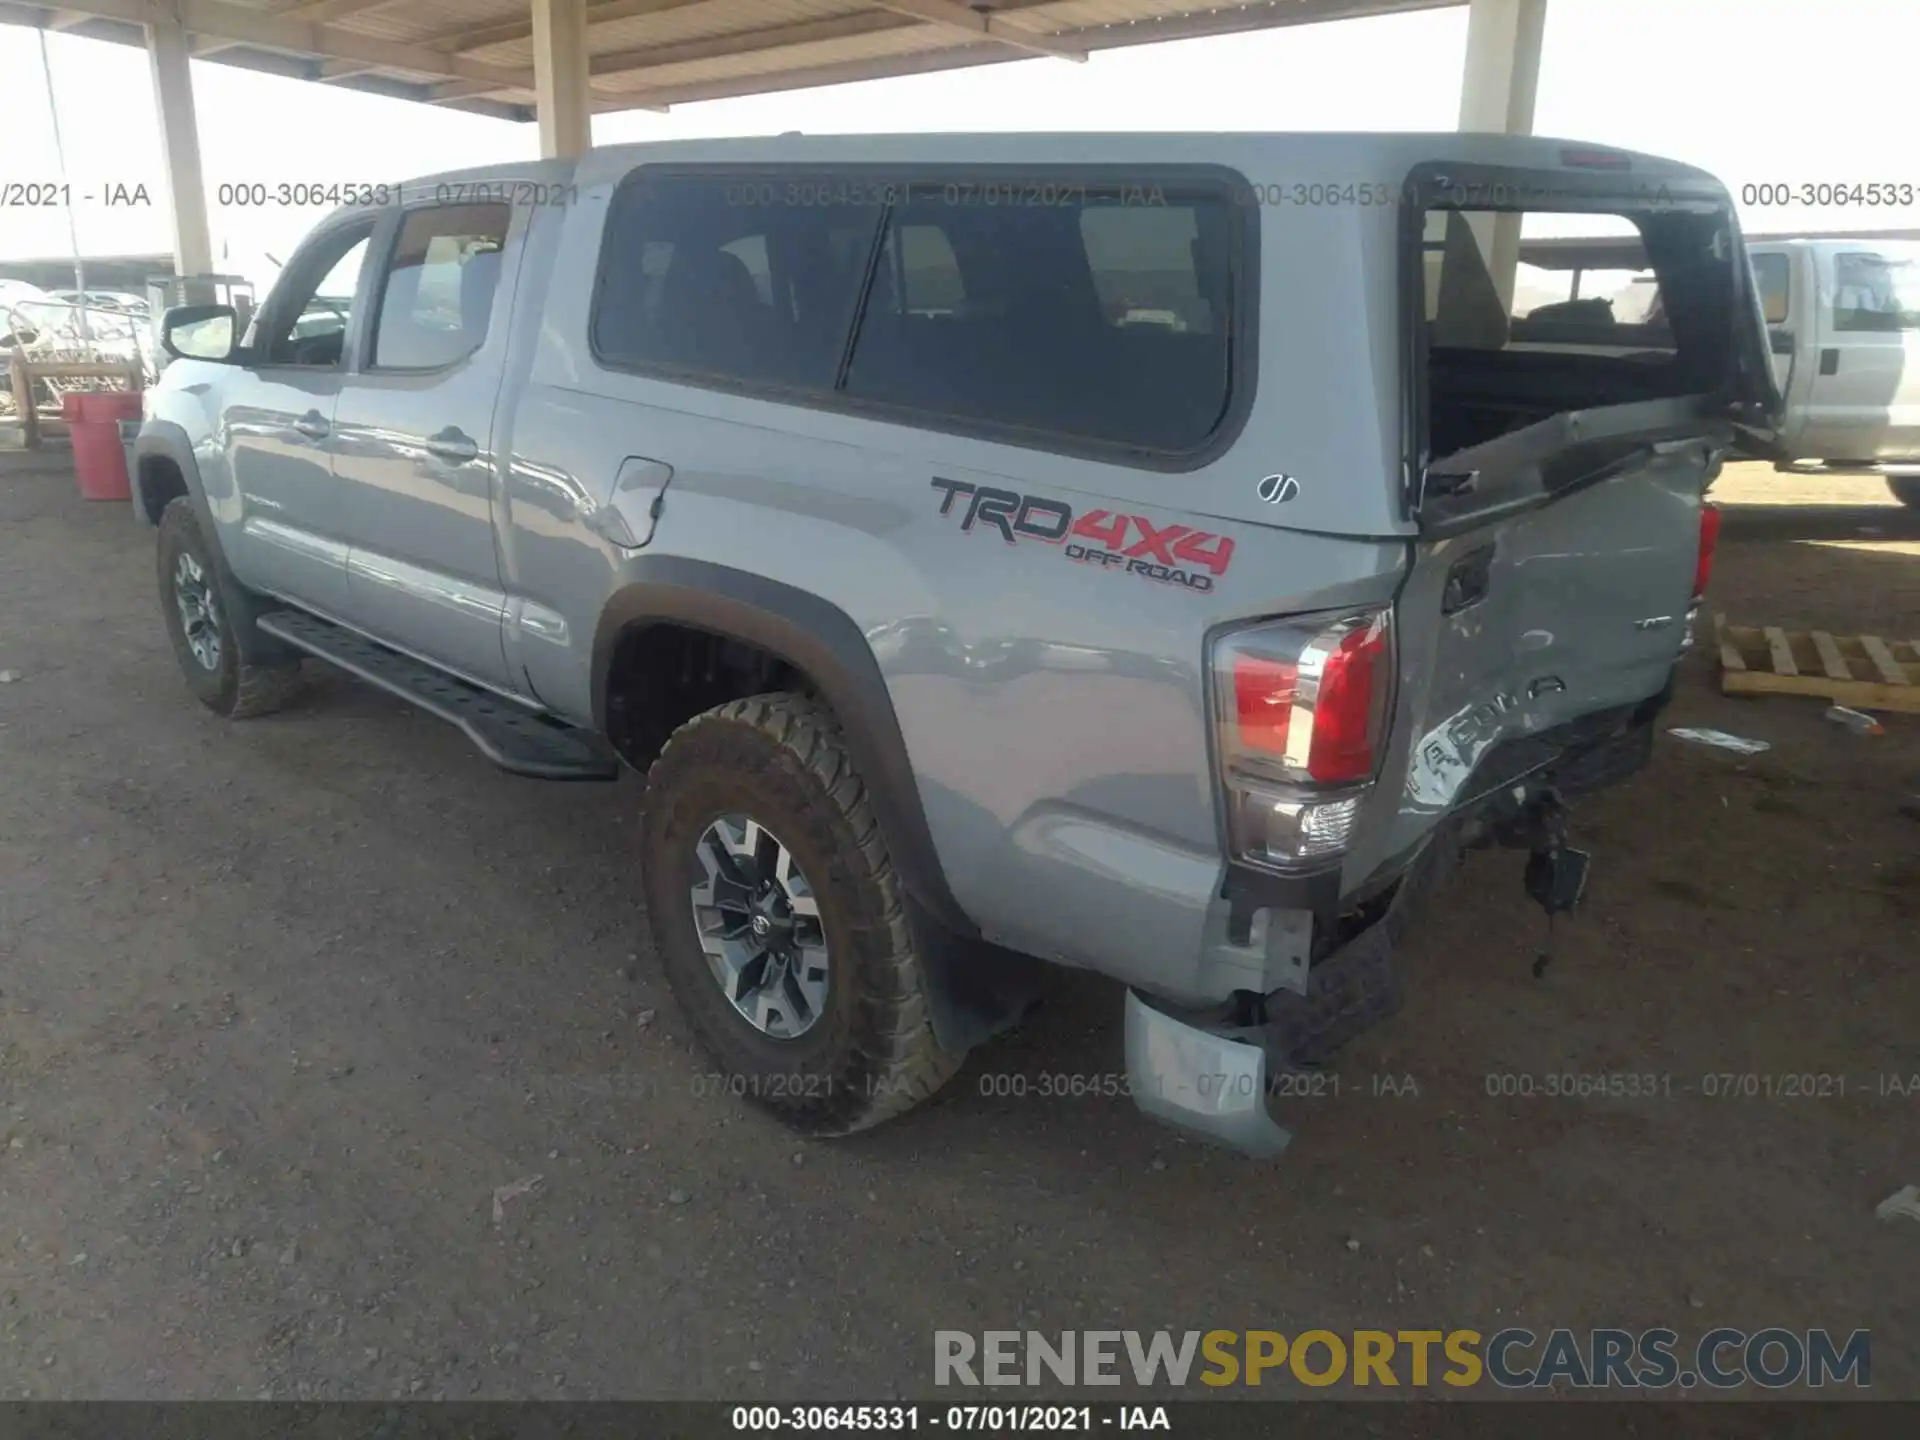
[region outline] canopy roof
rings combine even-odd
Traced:
[[[979,0],[586,0],[592,111],[662,109],[677,104],[973,66],[1039,56],[1064,64],[1103,49],[1365,16],[1450,7],[1466,0]],[[335,85],[524,120],[533,118],[535,82],[530,0],[168,0],[195,41],[197,57]],[[152,0],[83,0],[55,7],[0,0],[0,22],[43,26],[103,39],[143,45],[142,22],[161,7]]]

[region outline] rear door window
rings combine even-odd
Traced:
[[[512,208],[504,204],[426,206],[407,213],[396,238],[392,260],[382,280],[372,359],[374,368],[425,369],[454,364],[484,345],[500,280]]]
[[[874,284],[845,380],[848,397],[1047,444],[1053,440],[1167,454],[1197,452],[1221,429],[1234,396],[1229,334],[1234,303],[1234,226],[1243,222],[1223,193],[1163,189],[1130,192],[1083,185],[1028,186],[1011,177],[993,188],[919,183],[889,217]]]

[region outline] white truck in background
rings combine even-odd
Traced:
[[[1880,473],[1903,503],[1920,509],[1920,242],[1893,238],[1750,237],[1747,250],[1770,339],[1775,377],[1786,405],[1768,457],[1781,469],[1821,466],[1830,471]],[[1608,304],[1626,342],[1665,326],[1651,282],[1637,277],[1647,264],[1634,238],[1523,237],[1514,317],[1539,328],[1559,315]]]
[[[1777,382],[1787,404],[1778,434],[1781,466],[1815,461],[1835,470],[1870,470],[1886,475],[1893,492],[1907,505],[1920,508],[1920,242],[1811,239],[1751,241],[1748,252],[1769,333]]]

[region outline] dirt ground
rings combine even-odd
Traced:
[[[549,787],[496,773],[450,728],[336,676],[287,715],[232,727],[190,702],[155,608],[151,537],[118,505],[83,505],[58,463],[0,469],[0,727],[0,1397],[698,1397],[740,1400],[931,1395],[934,1329],[1673,1326],[1871,1328],[1876,1396],[1920,1399],[1920,1224],[1874,1220],[1874,1205],[1920,1175],[1920,1092],[1881,1094],[1882,1077],[1920,1073],[1920,821],[1920,715],[1864,739],[1823,720],[1819,701],[1722,698],[1696,655],[1669,723],[1716,726],[1773,743],[1751,761],[1662,736],[1653,769],[1582,811],[1575,834],[1597,854],[1587,907],[1566,924],[1545,980],[1528,970],[1542,929],[1511,853],[1474,856],[1405,957],[1408,1008],[1343,1057],[1340,1097],[1298,1104],[1295,1146],[1270,1167],[1180,1141],[1118,1099],[992,1098],[998,1075],[1108,1075],[1123,1068],[1118,988],[1078,976],[1022,1031],[977,1052],[942,1102],[853,1142],[802,1144],[711,1087],[644,942],[632,849],[638,785]],[[1741,467],[1718,487],[1730,514],[1711,603],[1737,621],[1920,637],[1920,522],[1870,480],[1795,480]],[[1495,1098],[1486,1077],[1601,1071],[1667,1075],[1672,1093],[1644,1100]],[[1845,1076],[1843,1096],[1708,1098],[1704,1076]]]

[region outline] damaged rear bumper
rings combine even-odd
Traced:
[[[1265,1047],[1191,1024],[1155,1006],[1137,990],[1127,990],[1125,1025],[1126,1062],[1132,1096],[1142,1111],[1153,1118],[1204,1139],[1261,1159],[1278,1156],[1290,1142],[1291,1132],[1273,1120],[1267,1110],[1268,1073]]]
[[[1373,923],[1312,964],[1301,990],[1281,989],[1243,1004],[1186,1009],[1130,988],[1126,1003],[1126,1059],[1132,1093],[1143,1112],[1194,1136],[1261,1159],[1281,1154],[1292,1136],[1268,1111],[1269,1089],[1279,1077],[1326,1063],[1340,1047],[1400,1009],[1401,993],[1395,958],[1399,946],[1467,849],[1486,844],[1529,845],[1529,819],[1540,796],[1575,797],[1616,783],[1639,770],[1650,756],[1655,718],[1671,694],[1670,687],[1621,716],[1596,716],[1558,736],[1541,736],[1487,757],[1477,795],[1435,830],[1401,874],[1385,909]]]
[[[1261,1159],[1279,1155],[1289,1143],[1292,1133],[1272,1118],[1266,1101],[1275,1078],[1326,1062],[1345,1043],[1396,1013],[1402,1000],[1393,955],[1411,922],[1460,857],[1460,834],[1451,826],[1436,834],[1404,876],[1388,908],[1375,922],[1311,968],[1303,994],[1285,989],[1264,997],[1258,1024],[1222,1024],[1217,1013],[1185,1012],[1131,989],[1127,994],[1125,1031],[1126,1059],[1132,1094],[1143,1113],[1197,1137]]]

